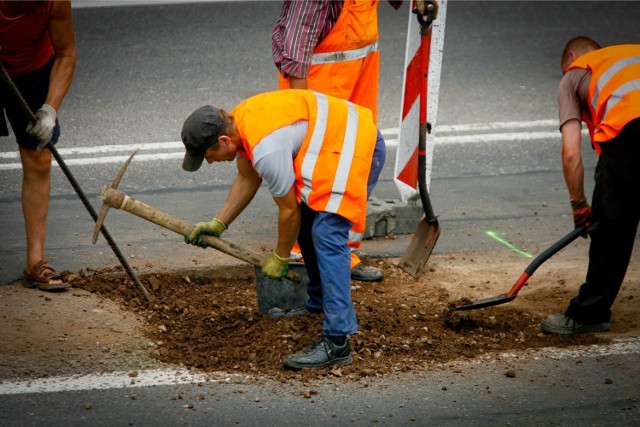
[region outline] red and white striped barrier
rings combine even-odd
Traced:
[[[418,153],[420,110],[426,108],[426,118],[432,129],[426,140],[426,183],[429,188],[433,155],[432,149],[435,133],[444,40],[447,0],[440,0],[437,18],[433,21],[428,37],[428,42],[422,45],[421,41],[420,24],[416,16],[413,12],[413,3],[409,10],[409,17],[405,58],[405,73],[404,78],[397,152],[394,173],[394,180],[399,191],[403,202],[419,199],[418,188]],[[428,83],[426,100],[420,96],[421,63],[420,58],[423,54],[428,56],[427,77]],[[421,50],[427,49],[428,53]]]

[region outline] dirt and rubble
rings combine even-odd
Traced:
[[[527,352],[533,349],[609,343],[614,338],[638,336],[640,329],[640,313],[637,302],[640,285],[638,266],[632,263],[614,308],[611,332],[561,337],[540,333],[539,322],[547,314],[562,311],[569,299],[576,291],[585,272],[586,260],[583,253],[560,254],[541,267],[512,303],[473,311],[453,311],[452,307],[467,301],[501,294],[509,289],[529,262],[511,253],[466,253],[462,254],[434,254],[417,280],[396,267],[397,259],[368,260],[385,270],[385,280],[375,283],[352,281],[352,293],[359,321],[359,333],[351,337],[354,362],[351,366],[319,370],[291,371],[282,368],[281,357],[313,342],[320,335],[321,315],[273,320],[258,311],[254,271],[252,267],[239,266],[212,270],[159,271],[139,274],[140,279],[154,300],[146,303],[141,293],[118,268],[63,273],[74,287],[60,295],[22,288],[19,282],[0,287],[2,314],[0,320],[0,378],[31,378],[177,365],[200,371],[246,374],[252,377],[289,381],[333,376],[351,380],[446,367],[449,362],[465,360],[490,360],[505,352]]]

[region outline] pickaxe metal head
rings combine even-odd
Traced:
[[[99,234],[101,230],[108,211],[111,206],[108,204],[103,202],[103,203],[98,216],[96,220],[96,224],[94,230],[92,239],[92,243],[95,244],[97,240]],[[127,168],[135,155],[139,151],[136,149],[130,156],[127,160],[123,165],[114,179],[112,183],[104,185],[103,192],[108,188],[117,189],[122,178]]]

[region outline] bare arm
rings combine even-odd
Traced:
[[[246,207],[251,201],[255,195],[261,184],[262,180],[249,161],[243,157],[239,157],[236,162],[237,164],[238,174],[233,183],[228,195],[226,202],[216,217],[228,226]]]
[[[49,22],[48,29],[53,46],[55,58],[51,72],[49,89],[45,103],[51,105],[57,112],[71,84],[73,78],[76,60],[76,51],[70,1],[66,0],[56,0],[53,5],[53,12],[52,17]]]
[[[584,192],[584,172],[581,151],[581,123],[577,120],[570,120],[563,125],[561,129],[562,135],[562,160],[563,172],[565,180],[570,197],[575,202],[587,199]]]
[[[307,89],[307,78],[298,78],[291,76],[288,77],[290,88],[293,89]]]
[[[297,238],[300,226],[300,221],[301,217],[299,204],[296,196],[294,187],[292,186],[289,192],[283,197],[273,197],[279,209],[278,222],[278,244],[275,252],[282,258],[288,258]]]

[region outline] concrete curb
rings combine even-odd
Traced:
[[[423,207],[419,204],[407,204],[398,199],[387,199],[383,200],[378,198],[373,197],[368,200],[366,227],[364,235],[364,239],[369,239],[373,237],[381,237],[405,234],[410,234],[415,232],[424,214]]]

